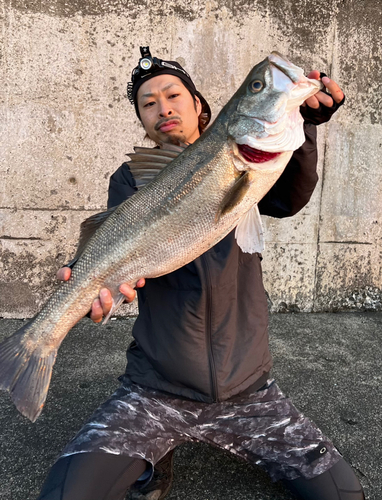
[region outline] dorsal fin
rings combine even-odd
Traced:
[[[149,170],[154,169],[154,170],[158,169],[161,170],[168,164],[172,161],[172,160],[166,163],[148,162],[140,161],[136,161],[136,163],[134,159],[134,161],[128,162],[130,169],[131,170],[135,170],[140,169]]]
[[[190,143],[179,142],[178,145],[173,144],[169,143],[162,143],[164,142],[160,143],[160,146],[162,150],[172,151],[181,153],[182,151],[190,145]]]
[[[148,153],[133,153],[129,155],[132,161],[136,162],[140,162],[144,163],[149,162],[153,162],[157,164],[168,164],[169,160],[171,161],[175,156],[171,157],[167,155],[165,156],[161,156],[155,155]]]
[[[161,156],[171,158],[175,158],[179,155],[181,151],[176,151],[167,149],[165,150],[157,148],[152,148],[134,147],[135,154],[139,154],[150,155]],[[155,155],[156,150],[162,152],[158,155]],[[128,154],[129,157],[132,154]]]
[[[187,146],[185,143],[180,146],[169,144],[165,144],[161,149],[155,148],[135,147],[134,149],[135,153],[131,153],[128,155],[131,159],[128,163],[130,169],[136,181],[137,188],[141,188],[153,180],[161,171],[164,168],[182,153]]]
[[[250,178],[248,170],[240,176],[234,183],[233,185],[224,197],[219,207],[218,212],[216,215],[216,220],[219,221],[220,217],[231,211],[243,198],[249,188],[250,184]]]
[[[79,241],[75,256],[70,262],[70,267],[72,267],[78,259],[82,253],[87,243],[97,230],[103,223],[114,211],[119,205],[111,208],[104,212],[97,213],[86,219],[81,223],[80,230],[80,234]]]

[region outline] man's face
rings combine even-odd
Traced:
[[[198,127],[198,117],[201,112],[201,104],[198,98],[195,100],[179,78],[173,75],[163,74],[152,78],[142,84],[138,91],[137,96],[138,107],[142,123],[149,137],[158,144],[159,142],[176,144],[180,142],[189,143],[193,143],[200,135]]]

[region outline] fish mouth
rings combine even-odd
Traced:
[[[304,74],[303,69],[296,66],[277,52],[273,52],[267,58],[269,65],[267,76],[271,94],[276,96],[269,106],[264,106],[260,98],[260,103],[264,107],[250,106],[246,100],[242,107],[238,106],[235,116],[236,123],[242,116],[245,121],[245,127],[236,131],[234,126],[230,129],[231,135],[235,140],[237,144],[245,144],[254,149],[271,153],[278,153],[295,150],[302,145],[305,140],[302,124],[303,119],[299,111],[300,106],[306,99],[319,91],[321,85],[319,81],[307,78]],[[250,158],[259,156],[251,153]]]
[[[279,85],[290,90],[290,95],[289,99],[292,98],[294,108],[298,100],[300,105],[306,99],[321,90],[323,86],[322,82],[317,80],[307,78],[304,74],[303,69],[295,65],[279,53],[274,50],[268,57],[268,61],[272,69],[273,82],[276,87]],[[289,80],[289,86],[286,80],[285,82],[285,77]]]
[[[264,163],[272,160],[282,154],[281,152],[268,152],[257,149],[251,147],[246,144],[237,144],[238,151],[245,160],[251,163]]]
[[[277,51],[273,51],[269,57],[268,55],[268,60],[271,65],[275,67],[290,79],[293,83],[297,84],[301,79],[303,73],[302,69],[296,66],[285,58]]]

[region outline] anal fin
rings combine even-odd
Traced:
[[[118,291],[118,292],[114,294],[112,292],[112,300],[113,298],[112,306],[109,312],[105,317],[102,324],[105,325],[109,321],[111,317],[117,310],[122,304],[126,299],[126,296],[122,294],[122,293]]]

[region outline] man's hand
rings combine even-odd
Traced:
[[[93,301],[90,317],[95,323],[99,323],[109,312],[112,306],[112,297],[110,291],[106,288],[102,288],[100,291],[100,296]],[[119,290],[126,298],[126,302],[131,302],[136,298],[136,290],[126,283],[120,284]],[[68,281],[71,275],[71,269],[68,267],[62,267],[57,273],[57,278],[61,281]],[[143,278],[137,281],[136,287],[139,288],[145,286],[145,279]]]
[[[309,98],[305,101],[303,105],[307,104],[306,105],[314,109],[319,109],[320,103],[327,107],[332,107],[334,103],[333,100],[337,103],[340,103],[344,97],[344,94],[336,82],[333,81],[327,77],[323,77],[321,80],[322,82],[329,91],[331,96],[324,92],[320,91],[313,96]],[[308,78],[313,79],[320,79],[320,75],[319,71],[315,70],[308,73]]]

